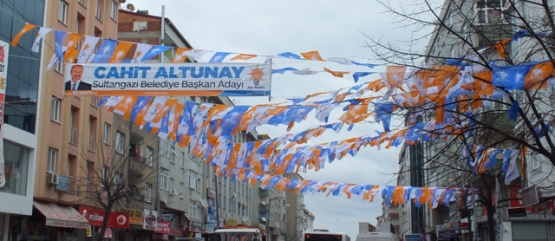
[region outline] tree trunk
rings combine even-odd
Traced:
[[[489,232],[488,231],[490,241],[495,241],[496,239],[496,220],[494,219],[495,209],[491,204],[490,205],[486,205],[487,215],[487,224]]]
[[[106,207],[104,211],[105,211],[104,218],[103,216],[103,221],[99,234],[99,238],[98,236],[97,241],[103,241],[105,232],[106,232],[107,227],[109,218],[111,213],[111,211],[113,204],[111,203],[109,203]]]

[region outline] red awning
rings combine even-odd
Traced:
[[[76,210],[71,207],[67,206],[63,206],[53,203],[45,203],[34,201],[33,203],[34,207],[38,209],[46,218],[46,225],[49,226],[61,227],[70,228],[77,228],[86,229],[89,225],[88,221]]]

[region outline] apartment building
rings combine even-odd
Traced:
[[[24,36],[13,54],[20,58],[9,67],[22,69],[10,79],[16,82],[7,89],[5,120],[7,124],[4,131],[7,141],[12,135],[15,139],[8,143],[10,151],[19,151],[13,157],[22,171],[19,178],[19,195],[33,197],[33,204],[18,212],[32,216],[10,220],[4,233],[6,239],[19,240],[38,235],[47,237],[51,240],[85,237],[85,228],[90,224],[76,211],[84,202],[83,187],[76,184],[87,177],[87,167],[99,162],[98,149],[111,147],[101,141],[103,137],[103,126],[112,124],[112,114],[96,107],[97,98],[63,97],[64,73],[64,64],[60,63],[50,70],[46,71],[47,62],[39,59],[51,59],[54,53],[54,37],[47,36],[41,45],[40,56],[31,52],[30,48],[36,34],[32,33]],[[18,23],[23,21],[58,30],[106,38],[116,38],[117,12],[120,1],[109,0],[89,1],[38,1],[2,1],[2,16],[6,18],[1,29],[12,32],[11,38],[24,23]],[[18,205],[31,204],[27,201],[1,197],[1,199]],[[61,228],[71,228],[64,232],[57,232]],[[27,178],[27,183],[22,182],[20,178]],[[69,37],[65,36],[64,43],[67,43]],[[34,163],[35,158],[41,161]]]
[[[284,241],[287,234],[287,204],[286,191],[281,191],[274,189],[268,189],[258,188],[259,203],[258,207],[259,217],[259,226],[265,230],[268,235],[268,240],[279,241]],[[259,135],[263,138],[267,135]]]
[[[488,61],[501,59],[499,52],[492,48],[486,49],[503,40],[513,38],[514,33],[520,29],[524,22],[533,23],[530,27],[539,32],[544,31],[546,14],[541,1],[518,2],[512,5],[516,1],[496,0],[484,0],[482,1],[444,1],[439,15],[445,24],[444,26],[437,26],[430,39],[426,51],[427,57],[424,64],[441,64],[445,58],[455,58],[466,55],[471,48],[480,49],[482,54]],[[553,165],[539,155],[527,155],[527,163],[518,163],[519,168],[525,168],[526,179],[518,178],[506,186],[501,179],[501,198],[510,201],[501,206],[504,240],[553,240],[552,231],[555,227],[555,218],[548,207],[552,206],[555,190],[552,184],[554,180],[552,175]],[[483,240],[489,240],[489,234],[496,231],[487,229],[487,219],[485,210],[479,206],[475,207],[469,206],[464,212],[460,212],[456,204],[452,203],[448,206],[440,205],[437,209],[417,208],[412,205],[406,206],[402,213],[407,215],[401,219],[401,233],[427,233],[428,240],[435,239],[439,231],[451,231],[457,233],[458,238],[465,239],[471,238],[471,232],[475,232]],[[454,180],[468,180],[467,186],[479,187],[482,180],[454,172],[455,178],[446,178],[442,169],[437,164],[450,164],[448,156],[437,155],[441,151],[450,152],[443,143],[428,143],[404,147],[400,159],[401,168],[408,170],[405,175],[399,175],[399,183],[414,186],[451,186]],[[539,49],[537,41],[513,40],[505,46],[505,53],[516,63],[546,60],[546,50]],[[541,111],[550,112],[552,108],[544,103],[552,103],[546,99],[534,103]],[[485,106],[485,110],[506,111],[508,107],[493,105]],[[480,143],[497,137],[490,135],[484,138],[476,138]],[[509,215],[509,209],[525,211],[518,215]],[[432,162],[423,163],[419,160],[426,160],[433,156],[438,158]],[[521,105],[530,104],[515,95]],[[547,7],[553,7],[554,1],[547,1]],[[539,90],[540,96],[542,91],[548,93],[553,89]],[[514,11],[519,11],[522,17],[517,16]],[[500,170],[499,164],[492,169]],[[491,124],[503,124],[496,121]],[[518,200],[533,200],[532,202]],[[477,223],[474,228],[472,222]],[[503,64],[503,60],[497,64]]]
[[[299,240],[302,238],[302,233],[304,230],[304,224],[303,222],[305,205],[304,202],[304,195],[295,191],[287,191],[286,194],[286,222],[287,228],[286,241],[290,241]],[[295,178],[300,180],[304,179],[297,173],[286,173],[285,176],[291,178]]]
[[[34,186],[43,183],[45,179],[34,178],[37,167],[36,159],[43,160],[46,155],[41,155],[37,145],[40,131],[39,120],[43,117],[41,109],[51,101],[39,101],[42,95],[39,90],[44,87],[41,69],[43,54],[32,52],[31,48],[35,33],[30,33],[20,40],[19,44],[15,47],[8,44],[23,26],[27,22],[42,26],[46,21],[45,11],[47,3],[43,0],[16,1],[0,0],[0,41],[6,42],[2,50],[2,61],[0,61],[0,71],[7,76],[7,82],[0,87],[5,89],[3,112],[2,134],[3,156],[4,165],[0,165],[5,181],[0,186],[0,202],[11,205],[0,205],[0,240],[7,240],[12,237],[17,237],[19,232],[27,229],[23,225],[33,212],[33,195],[36,189],[42,189],[44,185]]]

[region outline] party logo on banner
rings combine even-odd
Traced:
[[[264,96],[270,95],[270,83],[272,71],[270,64],[218,63],[206,63],[137,64],[111,64],[67,64],[65,72],[66,80],[64,86],[65,95],[82,96],[108,96],[112,95],[141,96]]]
[[[6,178],[4,158],[3,151],[3,115],[5,94],[6,86],[7,70],[7,58],[9,51],[9,44],[0,40],[0,188],[4,187],[6,183]]]

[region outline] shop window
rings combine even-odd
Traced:
[[[1,189],[0,187],[0,192],[4,192],[19,195],[26,195],[27,187],[28,172],[29,156],[30,149],[8,142],[4,141],[4,170],[5,184]]]

